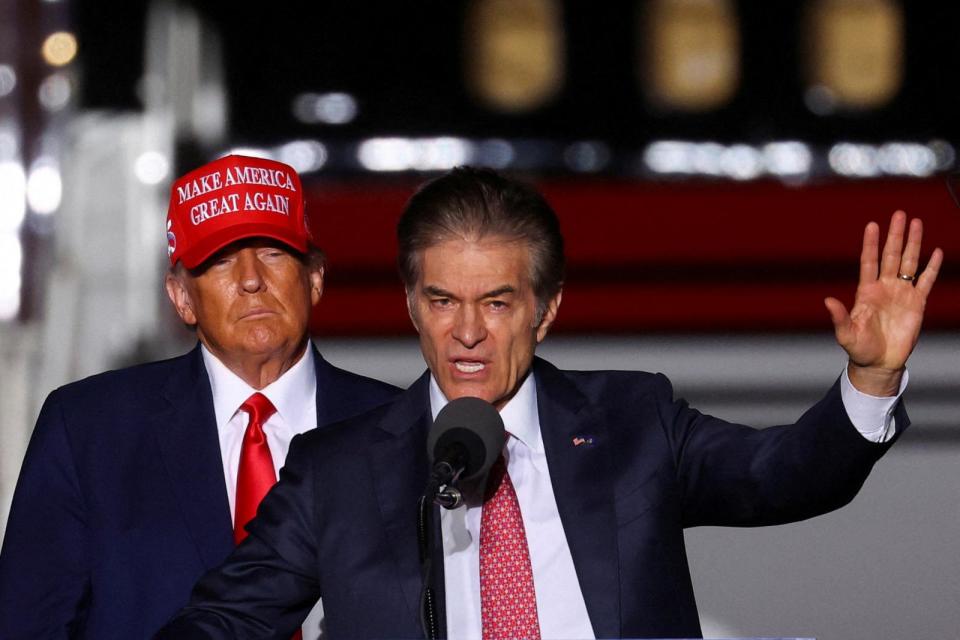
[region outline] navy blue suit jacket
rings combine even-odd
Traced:
[[[43,406],[22,467],[0,555],[0,638],[148,638],[186,602],[193,584],[207,570],[221,563],[233,549],[232,529],[210,385],[199,347],[181,357],[94,376],[53,391]],[[400,391],[392,386],[335,368],[315,351],[318,424],[328,425],[382,404]]]
[[[559,511],[592,626],[598,637],[692,637],[701,635],[684,546],[683,528],[698,525],[769,525],[807,518],[844,505],[856,494],[875,461],[890,446],[867,443],[847,419],[837,385],[794,425],[757,430],[706,416],[673,399],[671,386],[663,375],[626,372],[562,372],[539,358],[534,364],[543,441]],[[195,590],[189,607],[160,634],[164,638],[286,638],[322,593],[329,638],[421,638],[418,614],[420,575],[415,526],[416,502],[427,481],[425,438],[431,423],[426,375],[392,403],[332,429],[300,435],[291,446],[286,467],[249,528],[251,534],[223,566],[204,577]],[[898,433],[909,423],[904,412],[898,408]],[[442,560],[436,583],[443,603]]]

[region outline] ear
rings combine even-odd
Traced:
[[[165,279],[165,288],[168,296],[178,315],[185,324],[192,326],[197,325],[197,317],[192,307],[192,300],[189,292],[187,288],[180,278],[168,272]]]
[[[559,290],[548,302],[542,318],[539,324],[536,328],[536,339],[538,344],[544,340],[549,330],[557,316],[562,297],[562,290]]]
[[[409,316],[414,327],[419,334],[420,331],[418,320],[418,315],[415,308],[416,302],[414,293],[411,289],[407,288],[405,289],[406,297],[406,303]]]
[[[325,271],[323,266],[309,270],[309,277],[311,289],[310,291],[311,301],[311,306],[317,305],[322,297],[324,284],[324,279]]]

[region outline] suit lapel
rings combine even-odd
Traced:
[[[379,423],[381,439],[372,444],[370,453],[374,472],[377,498],[387,537],[399,571],[400,584],[409,607],[418,620],[421,583],[421,577],[416,530],[417,501],[426,486],[428,465],[425,447],[426,435],[432,422],[429,409],[428,388],[429,374],[425,374],[402,394]],[[436,586],[438,599],[443,600],[442,570]],[[440,546],[439,528],[435,527],[435,545]],[[439,519],[435,513],[435,525]]]
[[[597,637],[618,637],[620,633],[620,605],[618,545],[612,479],[603,470],[611,468],[608,434],[598,409],[589,405],[579,390],[552,365],[537,358],[534,364],[541,431],[558,509],[590,619]],[[582,439],[579,445],[574,439]]]
[[[348,395],[340,392],[335,368],[324,359],[311,341],[310,347],[313,351],[316,380],[316,391],[317,425],[322,426],[332,424],[353,416],[358,412],[355,399]]]
[[[159,447],[161,457],[168,473],[167,481],[181,510],[188,530],[197,547],[204,566],[209,568],[220,563],[233,548],[231,519],[225,485],[210,384],[198,345],[187,357],[185,365],[168,379],[161,392],[167,403],[167,408],[151,418]]]

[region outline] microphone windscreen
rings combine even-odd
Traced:
[[[489,403],[476,397],[462,397],[449,402],[438,414],[428,435],[427,450],[431,466],[447,447],[457,444],[463,447],[466,452],[466,463],[461,479],[470,480],[486,473],[501,453],[505,439],[505,427],[498,411]]]

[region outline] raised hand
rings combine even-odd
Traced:
[[[918,339],[927,298],[937,277],[943,258],[943,252],[938,248],[934,250],[924,270],[917,276],[923,228],[920,218],[911,219],[905,245],[904,238],[908,218],[902,210],[893,214],[883,251],[879,257],[879,226],[871,221],[865,228],[860,263],[860,275],[854,303],[850,311],[836,298],[828,297],[824,301],[833,322],[837,341],[849,355],[848,374],[853,385],[862,392],[877,396],[888,396],[897,394],[905,364]]]

